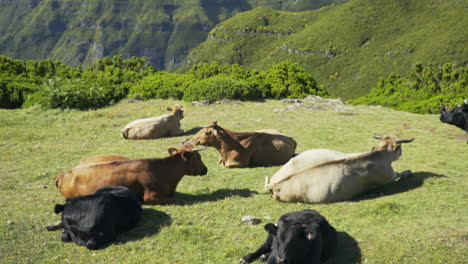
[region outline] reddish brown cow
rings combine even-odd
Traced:
[[[201,145],[213,147],[217,149],[221,155],[220,162],[227,168],[238,168],[256,166],[264,166],[281,165],[285,163],[294,156],[296,146],[296,142],[290,137],[276,130],[270,129],[265,129],[252,132],[234,132],[218,126],[216,121],[210,124],[199,131],[192,139],[195,145]]]
[[[100,187],[107,186],[116,186],[120,185],[125,186],[134,192],[138,197],[142,201],[146,204],[161,204],[172,203],[174,200],[176,187],[184,175],[207,175],[207,168],[204,164],[198,151],[193,149],[192,145],[186,145],[179,150],[172,148],[168,149],[171,156],[163,158],[119,160],[107,162],[92,163],[88,165],[77,166],[68,171],[59,174],[55,180],[56,186],[64,197],[69,198],[90,194]]]

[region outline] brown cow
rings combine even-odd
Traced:
[[[108,162],[93,163],[88,165],[78,166],[57,176],[55,180],[56,186],[64,197],[69,198],[90,194],[100,187],[105,186],[114,186],[123,185],[135,192],[139,199],[146,204],[163,204],[170,203],[174,201],[176,187],[184,175],[207,175],[207,168],[204,164],[198,151],[199,149],[194,150],[191,145],[185,145],[179,150],[172,148],[168,149],[171,156],[163,158],[119,160]]]
[[[256,166],[265,166],[280,165],[286,163],[294,154],[296,146],[296,142],[292,138],[285,135],[276,130],[271,129],[267,129],[250,132],[234,132],[218,126],[216,120],[209,125],[200,130],[192,139],[195,145],[203,145],[216,148],[221,154],[220,162],[227,168],[238,168]]]
[[[83,166],[88,166],[92,164],[108,162],[116,161],[121,160],[129,160],[129,158],[123,156],[117,155],[100,155],[96,156],[88,157],[83,157],[78,165],[73,168],[75,168]]]

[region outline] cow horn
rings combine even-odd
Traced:
[[[462,106],[458,103],[456,103],[457,107],[461,107]]]
[[[372,136],[376,139],[382,139],[382,136],[380,136],[376,134],[375,134]]]
[[[411,138],[413,139],[407,139],[397,140],[396,143],[398,144],[405,143],[409,143],[413,142],[415,138]]]
[[[185,146],[184,145],[187,141],[191,140],[191,138],[187,138],[187,139],[181,141],[180,144],[181,146]]]
[[[207,126],[202,126],[202,128],[213,128],[217,125],[209,125]]]
[[[191,151],[201,151],[207,149],[207,147],[200,147],[202,148],[198,148]]]
[[[468,104],[468,99],[464,98],[464,104]]]

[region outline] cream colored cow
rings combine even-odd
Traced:
[[[184,108],[177,104],[172,107],[168,107],[167,109],[170,113],[157,117],[148,118],[135,120],[128,124],[122,129],[121,134],[123,138],[130,139],[154,139],[164,137],[168,137],[177,136],[183,134],[184,132],[180,127],[180,120],[184,118]]]
[[[284,202],[327,203],[347,200],[365,191],[391,182],[402,175],[393,170],[391,163],[399,158],[402,152],[400,143],[409,143],[415,139],[399,140],[393,136],[382,137],[374,135],[374,137],[381,140],[379,145],[369,152],[347,154],[327,149],[314,149],[304,152],[293,158],[275,173],[270,179],[266,178],[265,186],[276,200]],[[411,174],[411,171],[404,171],[403,175]]]

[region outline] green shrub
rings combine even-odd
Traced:
[[[182,74],[169,73],[165,72],[159,72],[152,75],[146,76],[130,89],[129,96],[132,97],[138,97],[144,99],[144,100],[156,98],[159,99],[169,99],[167,98],[181,99],[183,96],[184,90],[188,83],[195,81],[192,75]]]
[[[25,107],[38,104],[46,108],[60,108],[62,109],[69,108],[82,109],[80,110],[102,107],[118,101],[123,98],[127,94],[124,87],[116,85],[112,86],[99,86],[90,80],[82,79],[65,79],[56,78],[48,80],[39,91],[29,96],[24,105]]]
[[[311,74],[307,72],[297,64],[286,61],[272,66],[270,70],[267,71],[265,81],[270,87],[271,98],[279,99],[287,97],[290,98],[303,98],[309,95],[327,96],[328,94],[323,87],[318,86]]]
[[[226,75],[217,75],[212,77],[191,83],[186,89],[184,93],[183,100],[188,101],[211,99],[215,100],[226,99],[251,100],[257,99],[261,97],[261,93],[257,90],[253,89],[246,81],[240,80],[236,80]]]
[[[7,108],[9,109],[22,107],[21,106],[28,95],[36,90],[39,80],[25,76],[24,74],[18,75],[0,74],[0,108]]]
[[[437,66],[429,65],[425,67],[420,63],[416,63],[414,67],[415,72],[403,77],[397,74],[393,73],[384,79],[380,79],[376,86],[372,89],[368,95],[349,101],[354,104],[379,105],[416,113],[438,113],[441,104],[448,105],[454,105],[461,102],[462,97],[468,98],[468,87],[467,83],[468,77],[468,66],[462,67],[457,67],[451,63],[447,63],[441,66]]]

